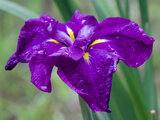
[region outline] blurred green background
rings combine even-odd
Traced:
[[[29,19],[24,12],[24,17],[20,17],[20,13],[14,13],[14,10],[9,10],[11,6],[4,6],[1,2],[3,1],[0,0],[0,120],[82,120],[82,117],[77,94],[69,89],[67,85],[64,84],[56,74],[56,67],[52,74],[52,85],[53,89],[51,94],[40,92],[30,81],[30,73],[27,64],[18,64],[16,68],[12,72],[3,70],[8,59],[13,53],[16,49],[18,37],[20,30],[24,23],[24,19]],[[149,0],[148,5],[150,25],[151,34],[156,40],[154,44],[153,55],[153,64],[154,76],[158,98],[158,104],[160,101],[160,94],[159,96],[160,88],[160,39],[159,41],[160,35],[160,0]],[[13,2],[30,10],[38,15],[45,14],[49,15],[63,23],[68,18],[64,16],[66,15],[67,11],[62,12],[60,6],[66,6],[64,0],[60,0],[61,3],[54,0],[10,0]],[[103,0],[70,0],[72,8],[65,10],[72,10],[77,8],[84,14],[88,14],[95,15],[97,18],[102,19],[103,15],[99,16],[101,12],[97,11],[96,7],[97,3],[101,2],[102,10],[105,9],[105,3],[103,6]],[[130,10],[130,19],[140,24],[140,19],[139,6],[137,0],[130,0],[129,4]],[[104,16],[108,17],[113,16],[120,16],[115,0],[106,0],[107,2],[106,7],[112,8],[105,12],[104,12]],[[141,76],[145,75],[144,74],[144,66],[139,68]],[[112,109],[112,104],[115,104],[111,97],[110,105]],[[113,88],[120,84],[114,81]],[[128,109],[133,109],[134,104],[133,102],[133,106],[127,106]],[[122,104],[118,102],[118,97],[117,100],[117,104]],[[113,110],[111,114],[115,115]],[[31,16],[33,14],[27,13]],[[133,91],[138,88],[134,88]],[[132,120],[129,117],[128,120]],[[120,73],[120,68],[118,70]],[[124,86],[126,86],[124,82]],[[123,81],[123,79],[120,80]]]

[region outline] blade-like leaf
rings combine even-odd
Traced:
[[[108,0],[97,0],[99,1],[95,0],[92,0],[92,2],[94,6],[94,7],[96,10],[99,20],[102,20],[106,18],[107,17],[113,17],[114,15],[112,11],[111,13],[112,10],[107,1]]]
[[[81,107],[82,117],[83,115],[83,120],[94,120],[92,115],[92,111],[91,110],[85,101],[79,96],[79,102]]]
[[[104,118],[104,120],[111,120],[108,113],[104,112],[101,112],[101,113]]]
[[[112,113],[110,115],[111,119],[114,120],[137,120],[136,112],[135,112],[133,108],[135,106],[133,106],[131,98],[128,92],[127,91],[127,87],[126,89],[122,81],[121,82],[117,74],[114,74],[112,82],[113,84],[112,83],[111,99],[110,103],[112,111]]]
[[[40,16],[27,9],[13,2],[5,0],[1,0],[0,3],[0,10],[2,10],[10,13],[16,16],[21,18],[22,19],[27,20],[31,18],[37,18]]]
[[[77,9],[75,2],[71,0],[55,0],[56,3],[65,21],[67,21],[71,20],[71,17],[76,9]]]
[[[125,14],[122,6],[120,0],[115,0],[119,13],[121,17],[125,17]]]
[[[145,102],[145,96],[144,91],[140,77],[138,69],[134,68],[128,68],[124,63],[120,63],[120,66],[123,73],[128,87],[129,93],[131,97],[132,102],[134,106],[135,107],[133,107],[136,113],[138,119],[143,120],[150,120],[150,115],[148,111],[147,112],[147,108]]]
[[[125,16],[128,20],[129,19],[130,13],[129,14],[130,11],[129,6],[130,8],[129,4],[130,0],[125,0]]]
[[[152,61],[152,55],[149,60],[145,63],[145,67],[144,80],[144,88],[146,96],[146,103],[148,110],[149,111],[153,109],[157,111],[155,112],[158,113],[158,110],[157,99],[155,87],[154,76],[154,71]],[[139,0],[139,4],[141,17],[141,21],[142,27],[147,33],[148,34],[150,34],[149,17],[148,16],[148,7],[147,0]],[[158,114],[156,114],[156,120],[158,120]]]

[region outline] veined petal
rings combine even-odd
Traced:
[[[93,46],[94,48],[98,48],[105,49],[109,51],[114,51],[120,59],[126,64],[130,67],[137,67],[141,65],[149,58],[152,51],[153,44],[154,40],[153,38],[148,36],[136,23],[124,18],[117,17],[113,18],[109,18],[105,19],[99,24],[97,29],[95,33],[92,38],[92,40],[103,39],[109,40],[108,41],[98,45],[98,44]]]
[[[76,10],[74,14],[71,19],[72,19],[72,22],[74,22],[78,24],[79,25],[83,25],[81,26],[85,25],[89,25],[94,26],[98,24],[98,22],[94,16],[85,14],[81,14],[79,10]]]
[[[112,81],[112,75],[116,70],[118,59],[117,57],[111,54],[104,50],[99,49],[95,49],[93,50],[89,50],[88,53],[87,59],[86,61],[85,57],[77,61],[75,61],[69,58],[68,59],[64,58],[59,58],[57,65],[58,67],[58,74],[63,81],[72,89],[80,95],[86,102],[94,112],[100,111],[104,111],[111,112],[110,108],[109,107],[109,102],[111,89]]]
[[[16,52],[12,56],[8,61],[6,66],[5,68],[6,70],[10,70],[14,68],[18,62],[22,62],[23,63],[29,62],[33,56],[37,54],[39,52],[40,54],[45,51],[52,52],[56,50],[58,48],[53,48],[56,47],[52,44],[51,43],[52,49],[48,47],[49,48],[44,47],[49,45],[47,41],[48,40],[53,38],[56,28],[57,22],[52,18],[46,15],[41,15],[39,19],[31,19],[25,22],[25,24],[22,28],[19,36],[17,48]],[[64,45],[58,46],[60,45],[56,45],[59,47],[63,46]],[[42,47],[45,49],[44,51],[42,48]],[[45,53],[48,54],[50,53]]]
[[[52,62],[46,62],[44,58],[43,59],[43,56],[41,60],[39,56],[39,58],[36,56],[37,57],[33,57],[29,63],[29,67],[31,72],[31,82],[40,90],[46,92],[51,92],[51,81],[50,81],[52,69],[55,62],[54,61]]]
[[[81,47],[87,47],[87,45],[91,42],[91,38],[93,35],[96,28],[95,26],[90,26],[86,25],[82,27],[78,34],[76,39],[74,43],[74,46],[79,47],[83,48]]]
[[[74,43],[75,48],[76,47],[80,47],[84,49],[85,50],[87,46],[91,41],[91,39],[90,39],[94,33],[95,30],[98,24],[98,22],[94,16],[91,15],[81,14],[77,9],[72,17],[72,22],[74,22],[78,29],[78,33]]]
[[[50,57],[54,56],[52,57],[59,56],[63,56],[67,58],[71,58],[76,61],[80,59],[80,57],[81,59],[84,53],[85,52],[81,49],[76,47],[71,46],[73,47],[63,47],[56,52],[54,52],[54,53],[49,55]]]

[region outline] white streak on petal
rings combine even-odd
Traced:
[[[47,28],[47,29],[50,33],[52,30],[52,24],[50,22]]]
[[[81,29],[78,34],[77,38],[87,38],[92,35],[94,34],[95,27],[91,27],[91,26],[86,25],[82,28]]]

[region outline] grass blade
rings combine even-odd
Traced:
[[[2,0],[0,2],[0,9],[4,11],[8,12],[16,16],[21,18],[22,19],[27,20],[31,18],[37,18],[40,16],[38,15],[35,13],[34,13],[31,11],[13,2],[5,0],[6,1]]]

